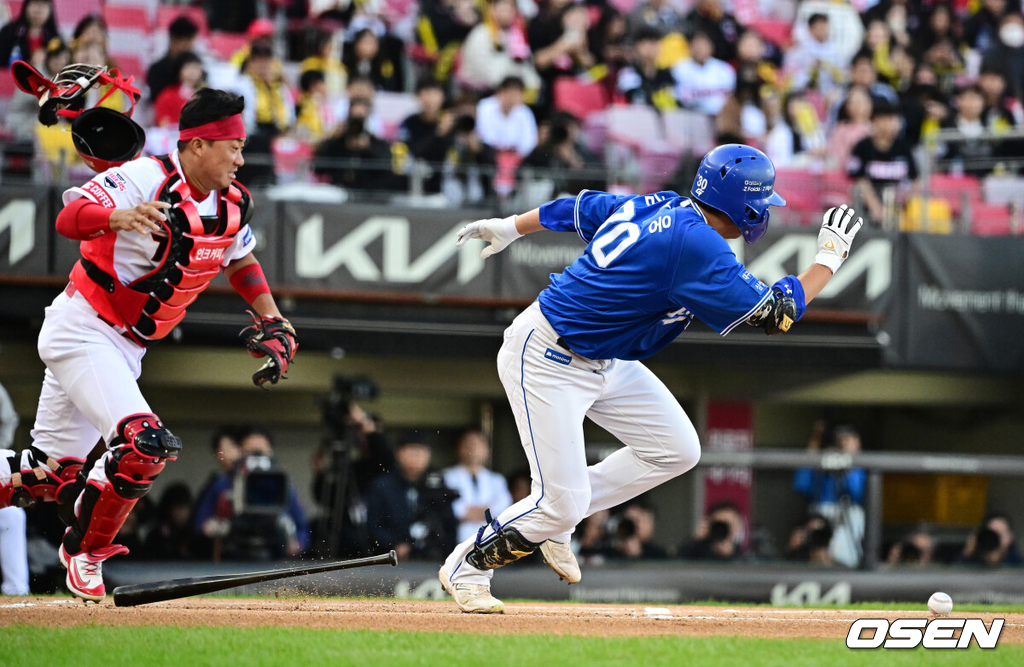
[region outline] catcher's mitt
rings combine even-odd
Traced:
[[[289,365],[292,361],[298,346],[294,329],[287,319],[274,317],[260,317],[249,311],[254,323],[241,331],[240,336],[245,342],[248,352],[255,358],[268,357],[267,361],[252,377],[254,384],[262,388],[268,382],[275,384],[286,375]]]

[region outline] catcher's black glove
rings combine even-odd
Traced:
[[[248,352],[255,358],[268,357],[267,361],[252,377],[255,386],[263,387],[268,381],[275,385],[280,379],[285,378],[289,365],[292,361],[298,346],[294,329],[287,319],[274,317],[259,317],[250,311],[253,321],[252,325],[242,330],[240,336],[245,341]]]

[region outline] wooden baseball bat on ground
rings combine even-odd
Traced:
[[[305,565],[241,574],[215,575],[117,587],[113,592],[113,599],[115,606],[124,607],[133,606],[215,592],[239,586],[310,574],[377,565],[388,565],[397,566],[398,560],[394,550],[388,553],[364,558],[311,565]]]

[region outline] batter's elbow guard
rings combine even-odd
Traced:
[[[749,325],[763,327],[767,335],[774,335],[787,332],[797,318],[797,308],[795,298],[785,295],[780,288],[773,288],[772,293],[762,306],[747,320]]]

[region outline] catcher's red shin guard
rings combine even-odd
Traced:
[[[166,461],[175,459],[181,448],[181,441],[164,427],[155,414],[141,414],[126,418],[118,425],[119,443],[107,454],[104,468],[105,479],[101,481],[90,479],[82,492],[75,519],[64,538],[64,548],[70,556],[91,552],[110,545],[131,510],[139,499],[148,493],[153,481],[164,468]]]
[[[10,482],[0,484],[0,508],[11,506],[25,508],[39,501],[73,502],[77,494],[77,478],[84,464],[82,459],[67,457],[55,460],[34,446],[22,451],[20,458],[11,450],[0,450],[0,455],[4,458],[10,473]]]

